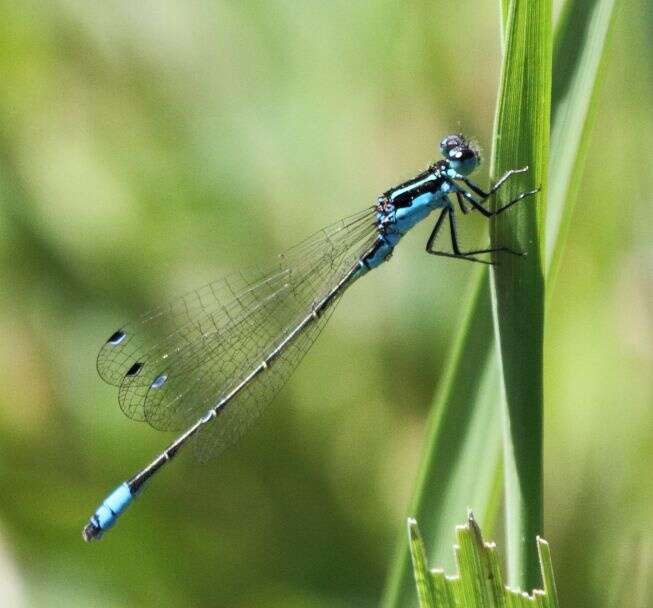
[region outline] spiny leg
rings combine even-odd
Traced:
[[[464,199],[461,194],[460,191],[456,190],[455,194],[456,194],[457,201],[461,211],[463,214],[467,214],[469,210],[467,208],[464,203]]]
[[[502,211],[511,206],[526,196],[531,193],[525,193],[513,201],[509,202],[508,204],[494,212],[491,212],[482,207],[482,205],[470,194],[464,191],[460,191],[461,196],[468,200],[470,203],[486,217],[492,217],[493,215],[497,215]],[[497,247],[495,248],[490,248],[465,252],[463,252],[463,255],[472,255],[484,253],[503,252],[519,256],[524,256],[524,252],[519,252],[507,247]],[[451,218],[452,224],[452,243],[456,234],[453,218]]]
[[[525,254],[515,251],[507,247],[498,247],[467,251],[461,251],[458,244],[458,238],[454,215],[451,211],[449,215],[450,231],[451,235],[452,247],[454,251],[457,255],[465,257],[469,259],[476,259],[474,258],[468,257],[477,254],[503,252],[521,256]]]
[[[482,206],[480,202],[475,199],[472,195],[467,192],[463,190],[458,190],[457,193],[463,198],[469,201],[474,208],[487,218],[492,217],[493,212],[489,211]]]
[[[499,214],[527,196],[537,193],[539,188],[520,194],[519,196],[498,208],[496,211],[488,211],[481,204],[498,190],[508,179],[514,175],[524,173],[528,171],[528,166],[517,169],[513,169],[506,171],[502,177],[486,192],[465,176],[462,176],[456,180],[461,181],[473,192],[480,197],[480,201],[473,200],[470,194],[462,190],[462,195],[478,210],[487,217]]]
[[[439,232],[443,222],[449,210],[446,206],[440,214],[436,222],[427,242],[426,247],[426,251],[429,253],[433,253],[432,247]]]
[[[466,184],[468,188],[481,197],[481,201],[488,198],[502,186],[511,176],[527,172],[529,168],[527,166],[517,169],[510,169],[492,186],[488,192],[483,191],[480,187],[466,177],[463,176],[461,180]]]
[[[498,215],[511,207],[515,204],[528,196],[530,196],[539,192],[539,188],[536,189],[522,193],[515,198],[500,207],[494,211],[489,211],[482,206],[481,202],[476,200],[473,196],[464,190],[459,190],[461,196],[471,203],[473,207],[483,214],[487,218]]]
[[[468,257],[465,252],[460,252],[457,240],[453,218],[453,209],[450,207],[445,207],[442,211],[436,222],[426,245],[426,250],[429,254],[481,263],[491,265],[493,263],[472,257]],[[447,216],[449,216],[452,242],[453,253],[449,252],[439,251],[434,250],[433,247],[435,241],[444,221]]]

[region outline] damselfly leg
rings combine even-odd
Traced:
[[[465,205],[464,198],[458,189],[455,193],[459,207],[461,211],[464,214],[468,214],[469,210]]]
[[[458,186],[457,196],[460,205],[460,197],[464,197],[471,205],[486,217],[491,217],[500,214],[528,196],[535,194],[540,190],[538,188],[522,193],[513,199],[504,204],[499,206],[496,210],[492,211],[483,207],[482,203],[495,193],[511,176],[528,172],[528,167],[523,167],[519,169],[512,169],[508,171],[486,192],[466,177],[456,178],[456,181],[462,182],[479,197],[479,200],[475,199],[470,193]]]
[[[432,255],[455,258],[489,265],[493,265],[493,262],[473,257],[478,254],[501,252],[510,253],[516,255],[524,255],[506,247],[489,248],[469,251],[462,251],[459,246],[455,218],[455,213],[452,208],[446,207],[440,214],[426,245],[426,252]],[[432,248],[444,221],[448,216],[452,248],[453,252],[439,251]]]
[[[455,219],[454,207],[451,203],[441,211],[427,242],[426,250],[429,254],[466,260],[491,265],[495,263],[474,257],[475,255],[502,252],[523,257],[523,253],[504,246],[466,251],[460,249]],[[480,198],[477,199],[469,192],[451,180],[456,189],[455,194],[459,208],[464,215],[470,211],[465,204],[466,200],[471,206],[487,218],[498,215],[523,199],[538,192],[539,188],[522,193],[493,211],[489,211],[481,204],[493,194],[513,175],[527,172],[528,166],[520,169],[509,170],[486,192],[479,187],[466,177],[456,178],[456,181],[462,182]],[[438,234],[446,218],[448,218],[452,249],[452,252],[435,250],[434,245]]]

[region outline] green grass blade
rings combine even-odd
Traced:
[[[501,438],[501,414],[491,396],[499,394],[495,351],[492,338],[493,331],[489,287],[486,269],[480,269],[475,277],[472,291],[465,307],[467,311],[427,423],[425,451],[421,463],[410,513],[422,522],[421,530],[427,540],[447,538],[460,513],[472,504],[484,525],[491,525],[486,516],[496,512],[498,478]],[[387,584],[382,604],[386,606],[407,606],[413,601],[414,593],[409,556],[403,535]],[[429,554],[430,561],[453,565],[447,543],[432,542]],[[470,381],[470,370],[479,377],[479,381]]]
[[[444,571],[439,569],[435,569],[431,571],[431,575],[435,592],[436,602],[436,606],[439,608],[456,608],[456,605],[451,586],[447,581]]]
[[[422,537],[420,535],[416,519],[408,518],[408,533],[410,550],[416,587],[417,587],[419,604],[420,608],[435,608],[435,593],[431,576],[428,571],[426,554]]]
[[[586,156],[588,136],[593,127],[597,93],[600,87],[606,55],[604,51],[607,44],[617,0],[578,0],[567,2],[561,16],[554,43],[554,76],[552,92],[552,107],[551,154],[549,170],[545,250],[549,284],[555,280],[563,246],[568,234],[572,211],[576,200]]]
[[[530,171],[512,178],[501,193],[502,200],[510,200],[521,192],[541,187],[539,194],[493,221],[491,230],[493,246],[506,246],[529,254],[525,257],[503,255],[494,257],[497,264],[492,271],[496,335],[499,348],[506,406],[504,434],[504,464],[509,582],[524,588],[533,587],[540,576],[536,552],[529,540],[541,533],[543,516],[542,475],[543,362],[545,289],[543,259],[544,206],[549,145],[551,87],[551,59],[552,37],[550,0],[513,0],[509,15],[496,121],[491,175],[496,179],[509,169],[528,166]]]
[[[427,552],[432,563],[450,563],[451,558],[445,541],[463,509],[471,505],[487,531],[491,529],[497,510],[496,487],[500,479],[501,445],[499,434],[501,394],[489,305],[489,291],[486,268],[479,268],[473,282],[474,288],[462,309],[467,311],[465,321],[461,326],[427,423],[425,449],[409,513],[417,516],[429,545]],[[574,79],[583,78],[585,82],[599,82],[609,26],[615,4],[614,0],[568,2],[556,32],[556,53],[554,61],[552,149],[554,153],[549,166],[549,197],[547,214],[553,210],[552,216],[547,218],[547,237],[555,234],[555,240],[547,239],[547,260],[551,262],[553,249],[561,249],[566,232],[558,229],[570,212],[571,204],[564,201],[574,196],[574,185],[581,178],[583,157],[572,166],[566,164],[571,180],[569,189],[558,189],[563,195],[556,195],[556,180],[568,174],[567,170],[556,171],[560,164],[557,151],[574,145],[581,155],[591,130],[597,86],[578,86]],[[414,605],[414,590],[409,553],[402,530],[381,605],[391,608]],[[470,444],[478,438],[464,432],[467,425],[487,429],[482,442]],[[468,369],[475,369],[485,385],[476,387],[470,383]],[[563,120],[580,127],[580,133],[557,126]],[[586,62],[586,45],[593,45],[594,62]],[[582,97],[592,90],[589,106]],[[564,113],[558,110],[563,100],[568,108]],[[561,40],[575,40],[575,46],[570,43],[563,47]],[[558,69],[559,61],[570,59],[563,68]],[[563,96],[555,92],[565,90],[574,92]],[[587,32],[586,37],[576,37],[577,31]],[[573,9],[573,18],[567,15]]]
[[[526,607],[557,608],[557,601],[551,556],[546,542],[538,537],[537,544],[544,589],[533,589],[532,594],[511,590],[505,586],[494,543],[488,543],[484,541],[479,527],[470,512],[466,525],[456,526],[456,543],[454,550],[456,556],[457,576],[446,577],[441,569],[428,570],[423,541],[421,537],[415,520],[409,519],[409,542],[415,565],[415,578],[421,607],[446,608],[508,608],[512,606]],[[426,591],[425,572],[429,579],[430,585]]]
[[[502,50],[506,51],[504,45],[505,39],[506,26],[507,24],[510,10],[511,0],[500,0],[501,22],[500,20],[501,30],[500,29],[501,38]]]
[[[552,608],[558,608],[558,602],[557,591],[553,571],[553,567],[549,543],[538,536],[537,541],[537,547],[539,559],[541,567],[541,573],[544,591],[548,598],[546,605]]]

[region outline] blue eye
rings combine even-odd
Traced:
[[[466,143],[463,145],[449,150],[448,155],[449,166],[456,172],[462,175],[467,175],[473,172],[480,163],[480,158],[477,152],[469,147]]]

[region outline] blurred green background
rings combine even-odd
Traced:
[[[217,461],[200,467],[184,456],[158,479],[101,543],[90,546],[81,541],[81,528],[106,492],[151,459],[171,439],[121,415],[115,391],[95,377],[97,348],[120,323],[175,295],[274,254],[322,226],[369,205],[379,192],[421,169],[436,156],[436,145],[442,135],[461,129],[489,148],[500,59],[498,2],[455,2],[185,2],[169,0],[103,3],[63,0],[0,2],[0,538],[0,594],[3,606],[213,606],[217,607],[372,606],[378,602],[417,469],[425,419],[460,317],[458,308],[473,270],[464,263],[423,255],[428,226],[415,230],[389,264],[356,285],[344,298],[326,331],[259,425]],[[615,569],[615,590],[633,568],[653,563],[653,246],[650,233],[653,222],[653,8],[643,1],[625,3],[616,21],[579,203],[548,316],[545,423],[546,537],[551,541],[562,603],[567,606],[617,606],[599,585],[606,570]],[[478,239],[487,226],[478,218],[468,219],[469,237]]]

